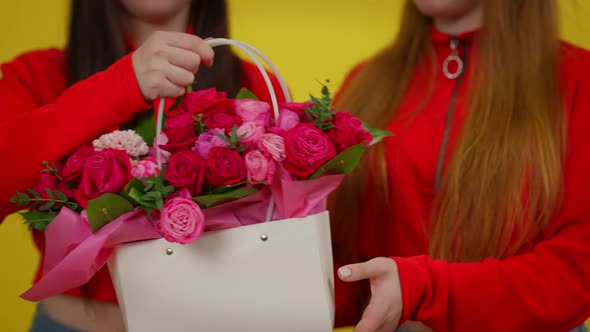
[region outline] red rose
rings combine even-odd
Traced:
[[[82,205],[85,206],[88,200],[97,198],[106,193],[119,193],[132,178],[131,173],[132,168],[129,156],[124,150],[106,149],[93,153],[86,161],[83,168],[80,183],[75,195],[76,200]]]
[[[213,147],[206,162],[207,168],[206,177],[208,182],[215,187],[220,187],[237,184],[246,179],[246,169],[244,161],[237,150],[228,148],[218,147]]]
[[[234,101],[230,99],[227,99],[226,93],[218,91],[214,88],[187,93],[180,104],[179,108],[184,111],[194,115],[201,113],[205,114],[217,110],[227,110],[233,108]]]
[[[174,187],[178,189],[188,189],[192,196],[197,196],[201,193],[205,170],[205,166],[203,161],[198,153],[190,150],[186,150],[173,154],[170,158],[163,177]]]
[[[372,137],[371,133],[364,129],[363,122],[352,114],[345,112],[337,112],[334,116],[333,123],[334,127],[327,132],[328,136],[334,143],[339,153],[340,152],[352,146],[362,143],[368,144],[372,141]]]
[[[162,130],[168,139],[168,143],[159,147],[162,149],[173,153],[179,151],[188,149],[193,146],[197,137],[196,127],[193,125],[195,122],[191,115],[187,113],[181,113],[167,119],[165,125],[166,129]]]
[[[336,156],[336,150],[334,145],[329,139],[327,135],[310,122],[305,124],[301,124],[289,131],[285,135],[285,146],[286,158],[284,164],[285,169],[293,175],[303,178],[307,178],[323,165]]]
[[[287,103],[281,103],[279,108],[282,109],[286,109],[296,113],[301,117],[303,118],[307,118],[305,111],[306,108],[311,108],[315,105],[314,104],[310,102],[304,103],[294,102],[291,102]]]
[[[50,172],[42,172],[39,181],[33,189],[39,193],[41,197],[46,199],[50,198],[48,194],[45,190],[48,189],[55,190],[59,190],[63,193],[69,198],[72,198],[74,195],[74,191],[70,188],[66,187],[67,181],[62,181],[57,175]],[[52,164],[53,167],[60,169],[61,165],[59,164]],[[83,161],[80,168],[80,170],[83,166]],[[62,170],[60,173],[64,172]]]
[[[215,111],[207,114],[205,121],[205,123],[208,129],[212,129],[217,128],[223,129],[228,135],[236,124],[239,126],[242,122],[241,118],[236,114],[232,111]]]
[[[93,147],[89,145],[84,145],[77,149],[67,160],[65,165],[60,173],[65,182],[70,182],[76,179],[78,179],[81,174],[84,165],[89,156],[91,156],[94,151]]]

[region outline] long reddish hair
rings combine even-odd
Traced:
[[[505,257],[513,254],[546,224],[559,205],[562,186],[562,166],[564,119],[558,80],[559,44],[556,2],[551,0],[485,0],[483,25],[475,46],[477,50],[477,73],[472,77],[467,106],[469,113],[436,195],[430,231],[430,256],[451,261],[477,261],[489,257]],[[406,1],[400,32],[394,43],[371,59],[343,93],[336,107],[355,113],[371,126],[384,128],[394,116],[417,65],[427,57],[435,62],[429,31],[432,19],[422,14],[412,1]],[[359,206],[369,181],[379,198],[363,204],[374,204],[368,208],[377,209],[385,222],[391,222],[387,193],[387,176],[383,147],[371,151],[362,170],[347,180],[332,199],[339,207],[332,209],[335,253],[348,260],[358,258],[354,237],[358,230]]]

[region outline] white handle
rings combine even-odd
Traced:
[[[234,46],[243,51],[252,61],[256,65],[264,80],[271,98],[271,104],[274,114],[276,120],[279,116],[279,107],[275,89],[269,76],[263,65],[256,56],[260,57],[269,67],[271,71],[279,82],[282,91],[286,102],[291,102],[291,97],[287,85],[277,69],[269,59],[261,52],[254,47],[246,43],[234,40],[222,38],[213,38],[206,41],[211,47],[223,46],[227,45]],[[160,141],[163,123],[163,117],[165,105],[165,98],[161,98],[158,110],[156,140],[157,162],[159,169],[162,169],[162,163],[160,149]],[[267,214],[266,220],[270,221],[272,218],[274,204],[274,200],[271,194],[271,200]]]

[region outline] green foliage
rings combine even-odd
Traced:
[[[327,85],[330,81],[326,79],[326,84],[322,84],[321,97],[317,97],[310,95],[311,102],[313,103],[313,107],[305,109],[305,113],[309,121],[315,124],[320,130],[325,131],[333,128],[333,124],[331,122],[335,113],[331,105],[332,103],[332,99],[331,94]]]
[[[107,192],[100,197],[89,201],[87,208],[88,218],[92,231],[95,232],[107,224],[124,214],[133,210],[133,205],[128,200],[121,196]]]
[[[249,90],[245,88],[242,88],[238,93],[235,98],[237,100],[248,99],[252,99],[257,101],[259,100],[255,94]]]
[[[217,134],[218,137],[227,142],[230,143],[230,147],[237,150],[241,153],[247,149],[247,147],[239,145],[240,140],[242,140],[246,135],[247,134],[239,135],[237,134],[238,126],[234,125],[231,132],[230,137],[221,134]]]
[[[258,192],[257,188],[249,187],[244,187],[234,190],[228,191],[224,193],[214,194],[210,194],[192,198],[200,207],[204,209],[213,207],[233,201],[247,197],[254,194]]]
[[[345,150],[338,155],[333,159],[329,161],[321,167],[308,178],[313,179],[317,178],[322,175],[327,174],[349,174],[356,168],[360,161],[363,154],[366,149],[363,142],[362,144],[355,145]]]

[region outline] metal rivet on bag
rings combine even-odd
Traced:
[[[261,240],[263,241],[267,241],[268,239],[268,238],[267,234],[262,234],[260,237]]]
[[[166,250],[166,254],[168,255],[172,255],[173,253],[173,249],[171,248],[167,248]]]

